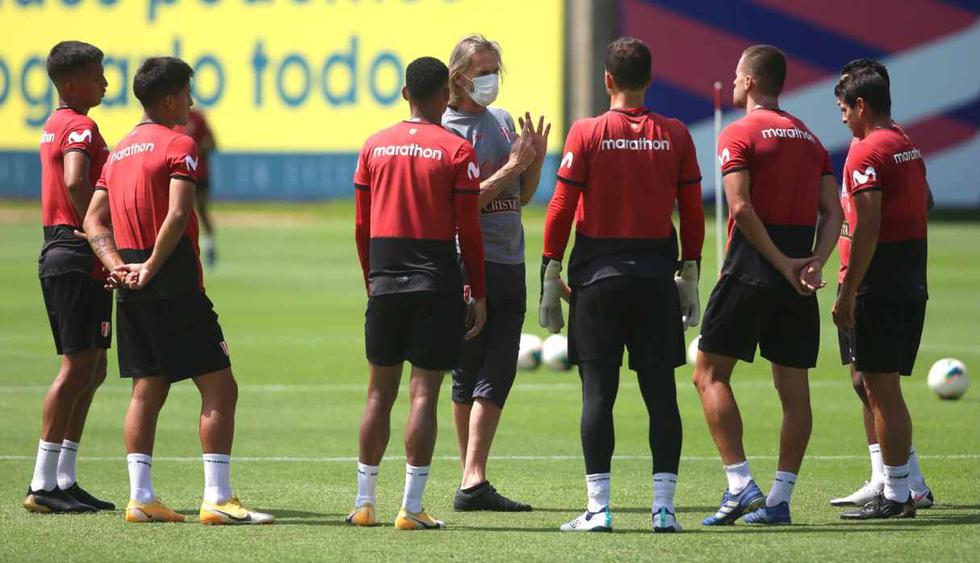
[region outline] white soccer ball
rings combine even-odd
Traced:
[[[934,363],[929,372],[927,380],[928,387],[938,396],[943,399],[958,399],[964,395],[968,389],[970,384],[967,368],[961,361],[951,358],[943,358]]]
[[[537,335],[524,333],[526,334],[521,334],[517,364],[518,369],[525,370],[534,370],[538,368],[542,360],[542,348],[543,342]]]
[[[698,347],[700,339],[700,334],[691,341],[687,349],[687,360],[690,365],[694,365],[699,351]]]
[[[548,367],[555,370],[568,370],[571,366],[568,359],[568,351],[567,338],[560,334],[550,335],[543,343],[542,350],[542,362]]]

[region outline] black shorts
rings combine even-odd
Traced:
[[[487,316],[485,325],[478,337],[464,342],[459,362],[453,373],[452,400],[457,403],[470,404],[477,398],[491,399],[503,408],[516,376],[520,340],[526,309],[526,284],[524,264],[516,265],[499,264],[487,262],[485,266]]]
[[[204,293],[194,292],[166,299],[117,302],[118,360],[121,377],[163,376],[172,382],[199,376],[231,367],[229,352],[212,303]]]
[[[112,293],[104,288],[103,283],[84,273],[78,272],[70,272],[40,279],[43,297],[56,348],[58,354],[71,354],[94,349],[109,349],[111,344]]]
[[[673,368],[685,364],[685,347],[678,292],[673,279],[632,276],[618,276],[603,279],[582,287],[573,288],[569,313],[569,361],[574,364],[593,361],[622,365],[624,346],[629,352],[629,369],[639,372],[667,367]]]
[[[867,294],[857,296],[855,306],[855,326],[850,332],[838,331],[841,359],[843,364],[853,364],[856,371],[874,373],[898,373],[911,376],[919,347],[925,319],[926,300],[891,300],[873,295]]]
[[[209,177],[198,178],[196,185],[196,189],[197,193],[205,193],[209,192],[210,184]]]
[[[448,371],[454,368],[458,361],[462,342],[465,312],[461,287],[457,292],[419,292],[386,294],[369,298],[366,312],[365,331],[366,355],[369,362],[381,366],[391,366],[407,360],[414,366],[427,370]]]
[[[818,302],[815,295],[801,296],[787,286],[763,287],[748,284],[731,275],[724,275],[718,282],[709,299],[704,315],[699,349],[706,352],[753,362],[757,345],[763,357],[773,363],[789,367],[805,369],[815,367],[818,355],[820,335],[820,323]]]

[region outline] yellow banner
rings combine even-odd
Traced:
[[[45,72],[45,58],[52,45],[64,39],[88,41],[105,51],[105,72],[110,86],[102,105],[91,112],[111,146],[139,120],[142,111],[132,92],[132,79],[142,59],[153,55],[177,55],[195,67],[194,90],[196,104],[208,115],[223,150],[266,152],[356,151],[371,133],[407,116],[407,106],[400,96],[404,67],[414,58],[428,54],[445,61],[458,38],[475,31],[501,42],[506,71],[496,105],[517,114],[545,114],[560,132],[562,100],[563,1],[557,0],[0,0],[0,150],[35,149],[42,124],[58,100]],[[560,150],[560,135],[551,135],[551,150]]]

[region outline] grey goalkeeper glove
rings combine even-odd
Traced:
[[[560,276],[562,266],[560,261],[550,260],[543,268],[541,281],[542,291],[539,306],[539,325],[554,334],[560,333],[564,326],[564,322],[561,302],[562,286]]]
[[[695,327],[699,324],[700,316],[700,304],[698,288],[699,272],[697,261],[693,260],[682,261],[681,267],[674,279],[678,292],[681,309],[682,323],[685,330],[689,327]]]

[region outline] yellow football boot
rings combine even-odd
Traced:
[[[166,522],[185,522],[184,516],[171,510],[164,505],[158,498],[149,503],[141,503],[131,498],[126,508],[125,521],[133,523]]]
[[[435,519],[428,515],[424,509],[417,513],[410,513],[403,507],[400,511],[395,521],[395,528],[401,530],[432,530],[445,528],[445,522]]]
[[[345,518],[345,521],[349,524],[355,526],[367,527],[374,526],[377,524],[374,504],[366,503],[363,505],[358,507]]]
[[[247,509],[241,503],[237,497],[233,497],[227,501],[219,504],[204,501],[201,506],[199,515],[201,524],[210,525],[232,525],[255,524],[272,524],[275,520],[273,515]]]

